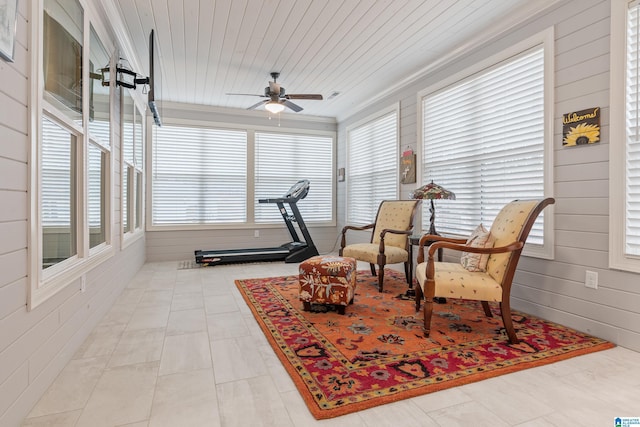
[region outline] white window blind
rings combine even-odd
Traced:
[[[135,221],[134,226],[136,229],[142,227],[142,210],[143,196],[142,198],[143,192],[143,173],[140,171],[136,171],[135,176],[135,181],[136,185],[135,194],[136,192],[135,201],[136,205],[135,210],[135,215],[134,219]]]
[[[41,171],[41,219],[43,227],[60,227],[69,229],[76,220],[72,216],[76,206],[71,202],[75,200],[74,192],[75,188],[75,176],[71,173],[76,169],[73,163],[75,148],[75,137],[66,130],[44,116],[42,122]]]
[[[125,164],[122,173],[122,211],[123,231],[126,233],[131,231],[130,206],[131,201],[130,200],[131,196],[130,185],[131,187],[130,178],[132,174],[132,167]]]
[[[134,108],[135,114],[134,137],[134,149],[133,153],[134,159],[134,164],[138,169],[142,168],[143,164],[143,123],[143,119],[142,115],[137,108]]]
[[[397,199],[398,163],[397,111],[393,111],[348,131],[347,193],[348,191],[347,222],[354,224],[368,224],[374,221],[381,200]]]
[[[436,200],[436,229],[441,233],[468,235],[480,222],[488,228],[501,208],[510,201],[516,199],[543,198],[544,191],[544,50],[540,47],[518,55],[423,98],[422,108],[423,136],[423,183],[433,181],[456,194],[456,200]],[[528,237],[528,243],[543,244],[543,218],[541,214]],[[423,203],[423,229],[429,229],[428,203]]]
[[[88,184],[87,182],[88,192],[87,206],[88,214],[88,220],[90,232],[90,248],[106,241],[105,230],[105,188],[106,166],[106,153],[101,150],[98,146],[90,142],[88,152]]]
[[[628,5],[627,26],[626,103],[626,182],[625,191],[626,195],[625,214],[625,255],[640,256],[640,86],[640,3],[633,2]]]
[[[126,121],[123,124],[122,147],[122,153],[124,161],[133,164],[134,160],[134,123]]]
[[[123,99],[122,122],[122,156],[124,161],[130,164],[134,164],[135,128],[134,117],[136,113],[136,107],[134,102],[128,89],[123,89],[122,92]]]
[[[305,223],[329,221],[333,220],[333,138],[328,136],[260,132],[256,132],[255,137],[255,223],[282,222],[282,217],[275,204],[258,204],[259,199],[282,197],[293,184],[305,178],[311,182],[308,195],[297,204]]]
[[[152,187],[152,221],[153,225],[234,223],[246,221],[246,199],[247,195],[246,180],[247,136],[245,131],[164,125],[154,128]]]
[[[111,147],[110,146],[110,121],[105,121],[95,120],[90,122],[90,129],[89,127],[90,134],[90,138],[95,142],[107,148]]]
[[[97,145],[91,144],[90,143],[88,153],[88,219],[90,228],[101,226],[102,222],[104,198],[103,197],[103,182],[105,159],[105,155]]]
[[[100,244],[106,239],[104,235],[104,223],[106,215],[105,206],[106,191],[105,186],[106,175],[109,173],[107,161],[108,152],[99,147],[110,148],[110,121],[92,120],[90,123],[89,129],[90,133],[90,142],[88,146],[88,167],[87,171],[88,179],[88,196],[87,203],[89,227],[90,227],[90,247],[95,246],[95,233],[100,233]]]

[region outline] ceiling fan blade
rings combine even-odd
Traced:
[[[253,110],[263,105],[270,103],[279,103],[295,112],[299,112],[303,110],[303,108],[288,100],[292,99],[313,100],[323,100],[323,96],[320,94],[286,94],[285,88],[280,85],[277,81],[280,73],[274,72],[270,73],[274,81],[269,81],[269,86],[265,88],[265,95],[242,93],[227,93],[227,95],[254,96],[265,98],[267,98],[247,108],[249,110]]]
[[[251,96],[266,97],[263,95],[253,94],[241,93],[226,93],[226,95],[236,95],[247,96]]]
[[[284,101],[280,102],[295,112],[298,112],[303,110],[303,108],[294,103],[287,100],[282,100]]]
[[[255,109],[260,106],[265,104],[271,100],[268,100],[268,99],[259,102],[247,108],[247,110],[251,110]]]
[[[288,94],[284,96],[287,99],[296,99],[315,100],[323,100],[323,96],[320,94]]]

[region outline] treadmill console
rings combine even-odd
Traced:
[[[307,196],[309,188],[309,180],[300,180],[293,185],[287,192],[283,197],[287,199],[295,199],[297,200],[305,198]]]

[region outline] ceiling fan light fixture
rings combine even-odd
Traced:
[[[271,113],[273,114],[277,114],[283,111],[285,107],[284,105],[276,101],[271,101],[266,104],[265,105],[265,109]]]

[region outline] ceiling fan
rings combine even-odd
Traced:
[[[281,73],[275,72],[271,72],[270,74],[274,81],[269,81],[269,86],[264,89],[264,94],[260,95],[256,94],[231,93],[227,93],[227,95],[256,96],[267,98],[247,108],[248,110],[252,110],[264,104],[267,110],[275,114],[281,112],[286,106],[295,112],[303,111],[303,108],[289,100],[293,99],[310,100],[322,100],[323,98],[321,94],[287,94],[284,87],[277,83],[277,79]]]

